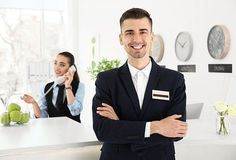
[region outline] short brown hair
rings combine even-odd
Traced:
[[[150,22],[151,28],[152,30],[152,18],[151,18],[149,13],[145,10],[140,8],[132,8],[128,10],[123,13],[120,19],[120,27],[122,26],[123,22],[127,19],[140,19],[145,17],[148,18],[149,22]]]

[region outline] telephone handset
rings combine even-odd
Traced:
[[[65,76],[59,76],[61,77],[57,77],[54,81],[54,83],[59,84],[60,84],[64,83],[65,79]],[[54,85],[52,85],[45,93],[42,97],[40,97],[38,101],[45,97],[51,90],[52,89]],[[73,64],[68,70],[69,72],[74,73],[76,70],[75,66]]]
[[[61,77],[57,77],[54,82],[54,83],[59,84],[65,83],[64,82],[65,80],[65,76],[59,76]],[[73,64],[68,70],[69,72],[74,73],[76,70],[75,66]]]

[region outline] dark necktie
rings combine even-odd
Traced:
[[[64,105],[63,104],[64,96],[64,90],[65,86],[63,85],[56,85],[59,87],[58,94],[56,101],[56,105],[55,103],[56,108],[58,108],[59,110],[60,106]]]

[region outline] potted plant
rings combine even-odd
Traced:
[[[119,67],[121,62],[120,61],[119,59],[115,59],[109,60],[107,58],[103,58],[97,63],[93,61],[91,65],[91,67],[89,67],[88,72],[90,75],[92,80],[95,80],[97,76],[98,73],[109,70],[115,68]]]

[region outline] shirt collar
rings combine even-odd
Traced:
[[[53,86],[53,88],[57,87],[57,85],[54,81]]]
[[[138,69],[134,67],[130,64],[128,62],[128,66],[132,77],[133,77],[138,73],[136,72],[142,71],[147,78],[149,77],[151,70],[152,65],[152,61],[150,60],[147,66],[144,66],[146,67],[141,70]]]

